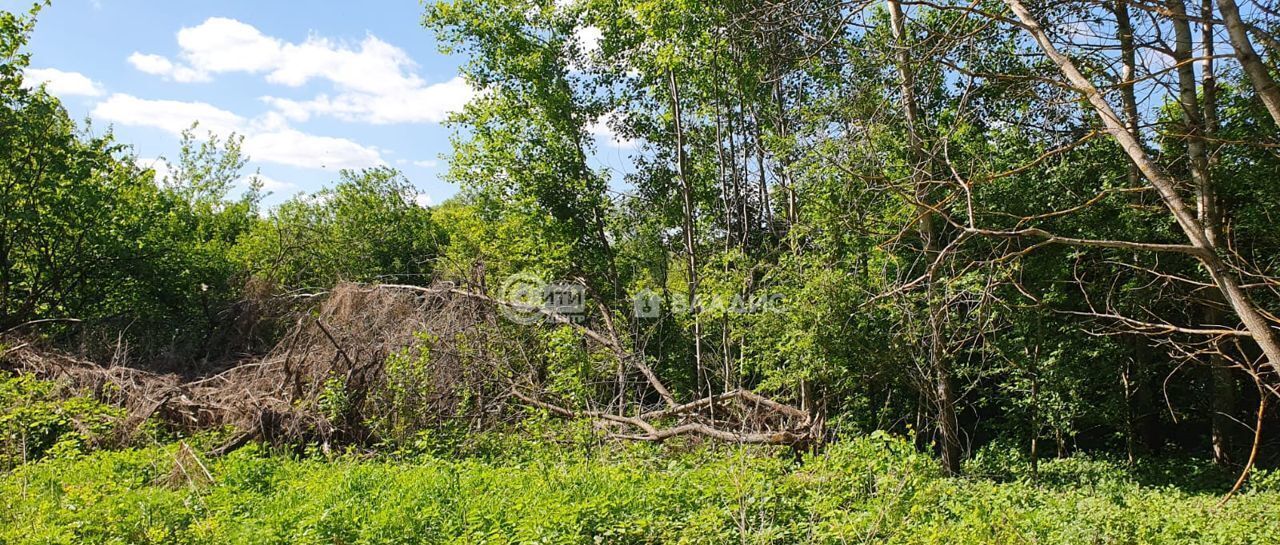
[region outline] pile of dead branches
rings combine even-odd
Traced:
[[[463,378],[462,363],[450,345],[465,332],[493,321],[491,305],[443,291],[428,293],[344,283],[328,292],[312,296],[316,303],[300,311],[279,343],[263,357],[235,361],[206,376],[186,377],[178,373],[158,373],[114,362],[105,365],[35,343],[11,342],[3,358],[5,368],[68,384],[75,390],[88,392],[128,409],[130,430],[152,417],[173,428],[189,431],[231,426],[238,431],[233,439],[219,450],[225,452],[255,439],[278,443],[361,441],[369,439],[365,411],[385,380],[385,363],[390,355],[429,338],[435,345],[431,379],[438,383],[429,409],[443,414],[455,411],[461,397],[452,381]]]
[[[742,389],[682,402],[642,360],[631,353],[606,312],[596,327],[547,312],[544,322],[527,327],[501,321],[499,308],[510,303],[442,282],[432,287],[348,284],[305,297],[312,301],[286,318],[293,323],[267,355],[230,362],[221,369],[201,375],[149,371],[115,362],[104,365],[47,347],[12,342],[1,360],[6,368],[65,383],[128,409],[130,431],[152,418],[180,431],[235,428],[233,438],[213,452],[221,454],[254,440],[280,444],[372,443],[398,432],[410,432],[464,419],[475,430],[516,416],[515,405],[540,409],[562,417],[592,419],[611,437],[630,440],[663,441],[676,436],[689,435],[742,443],[804,445],[817,439],[815,418],[796,408]],[[522,328],[574,328],[584,343],[613,357],[620,371],[646,391],[635,402],[571,407],[549,395],[543,383],[546,365],[535,336],[521,336]]]

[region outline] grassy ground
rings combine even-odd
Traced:
[[[951,480],[937,475],[933,462],[900,439],[878,435],[837,444],[821,455],[802,461],[732,447],[673,454],[642,447],[605,450],[530,445],[507,456],[444,459],[425,454],[394,458],[291,456],[249,447],[218,460],[197,460],[175,445],[59,457],[22,465],[0,477],[0,543],[925,543],[1280,543],[1280,489],[1266,473],[1224,509],[1215,509],[1223,477],[1195,464],[1168,464],[1128,471],[1113,463],[1076,459],[1047,462],[1035,483],[1011,470],[1017,463],[981,456],[970,468],[977,476]]]

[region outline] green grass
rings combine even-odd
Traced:
[[[1263,478],[1221,511],[1214,508],[1221,490],[1187,490],[1169,485],[1144,484],[1117,464],[1079,459],[1046,462],[1038,484],[1008,472],[1003,478],[942,479],[930,458],[915,452],[905,441],[880,434],[839,444],[805,462],[732,447],[671,454],[647,447],[586,450],[533,445],[505,457],[446,459],[427,456],[399,458],[289,456],[250,447],[218,460],[205,460],[213,480],[173,478],[178,449],[174,445],[53,458],[21,466],[0,478],[0,543],[975,543],[1277,543],[1280,493]]]

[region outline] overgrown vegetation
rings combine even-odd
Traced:
[[[9,470],[28,462],[37,461],[47,456],[57,458],[70,457],[99,448],[120,446],[126,442],[121,429],[125,415],[122,409],[106,404],[89,395],[77,395],[60,392],[58,383],[20,376],[0,376],[0,431],[3,435],[0,444],[0,469]]]
[[[1015,473],[1004,481],[942,478],[934,463],[905,440],[879,434],[844,442],[801,462],[742,447],[695,449],[674,455],[649,448],[566,448],[526,443],[495,458],[406,454],[393,460],[343,456],[324,459],[271,455],[253,447],[198,465],[188,459],[184,472],[208,472],[211,478],[173,479],[178,447],[110,452],[28,466],[0,479],[0,538],[9,543],[129,542],[134,543],[857,543],[1185,543],[1222,544],[1275,543],[1273,530],[1280,490],[1258,481],[1227,509],[1216,509],[1217,493],[1171,487],[1162,475],[1145,482],[1120,464],[1072,458],[1045,463],[1039,484],[1026,479],[1024,463],[1001,469]]]
[[[793,0],[758,2],[456,0],[426,4],[424,22],[446,50],[467,57],[462,76],[482,93],[449,121],[458,130],[447,176],[461,193],[436,207],[420,205],[412,181],[389,166],[339,173],[330,187],[269,206],[236,136],[189,128],[174,159],[148,167],[110,133],[73,121],[55,97],[23,80],[36,13],[0,12],[0,434],[0,542],[467,542],[1275,543],[1277,398],[1280,394],[1280,231],[1276,231],[1280,93],[1274,81],[1279,7],[1263,2],[1241,14],[1234,1],[1148,5],[1123,0],[1056,4]],[[598,167],[592,156],[616,143],[631,147],[625,172]]]

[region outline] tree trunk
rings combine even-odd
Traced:
[[[1212,139],[1217,133],[1217,94],[1214,62],[1213,7],[1212,0],[1201,0],[1201,46],[1203,54],[1201,93],[1203,102],[1201,136],[1202,167],[1205,171],[1203,184],[1197,184],[1198,217],[1205,226],[1206,235],[1216,245],[1220,243],[1222,221],[1212,183],[1212,168],[1216,154],[1210,151]],[[1214,461],[1221,466],[1231,465],[1233,425],[1232,416],[1236,410],[1236,390],[1235,379],[1226,363],[1221,351],[1225,349],[1225,343],[1214,341],[1214,349],[1210,355],[1211,399],[1211,443]],[[1219,306],[1222,302],[1220,298],[1216,298],[1205,305],[1202,318],[1207,325],[1221,324],[1222,316]]]
[[[1139,132],[1139,115],[1135,91],[1136,67],[1136,48],[1134,42],[1134,33],[1128,9],[1128,0],[1116,0],[1113,9],[1116,20],[1117,35],[1121,51],[1120,57],[1122,65],[1120,88],[1122,108],[1125,117],[1124,123],[1128,131],[1137,139]],[[1136,164],[1130,162],[1128,172],[1129,187],[1136,187],[1142,182],[1141,173],[1138,169]]]
[[[1206,237],[1204,227],[1187,205],[1177,190],[1177,184],[1162,166],[1149,158],[1138,142],[1127,130],[1103,95],[1076,67],[1073,62],[1059,51],[1020,0],[1004,0],[1049,59],[1055,63],[1071,85],[1086,97],[1113,138],[1138,166],[1148,181],[1157,191],[1190,244],[1190,251],[1204,266],[1228,303],[1245,327],[1249,335],[1264,353],[1266,361],[1263,365],[1273,372],[1280,371],[1280,340],[1257,306],[1242,288],[1239,279],[1222,258],[1215,243]]]
[[[697,306],[698,268],[695,228],[695,207],[692,184],[687,173],[679,90],[674,72],[668,72],[670,86],[672,111],[674,123],[677,174],[680,180],[683,206],[683,230],[688,269],[688,308],[693,321],[695,358],[695,370],[698,383],[697,390],[707,395],[714,394],[705,373],[702,355],[702,340],[700,318]]]
[[[1033,373],[1032,377],[1031,396],[1032,411],[1031,418],[1031,435],[1029,449],[1029,454],[1032,477],[1033,481],[1038,478],[1039,455],[1038,448],[1038,442],[1041,429],[1041,425],[1039,417],[1039,384],[1038,379]]]
[[[1235,0],[1218,0],[1220,11],[1236,56],[1256,92],[1275,122],[1280,126],[1280,88],[1272,78],[1267,68],[1253,47],[1248,36],[1247,28],[1241,17]]]
[[[928,332],[926,340],[927,346],[928,368],[932,374],[941,460],[944,472],[954,475],[960,472],[961,448],[954,387],[943,343],[942,320],[945,309],[935,281],[928,279],[926,288]],[[905,17],[899,0],[887,0],[890,15],[891,29],[895,42],[896,61],[900,75],[902,107],[906,118],[911,155],[915,164],[911,165],[915,197],[920,202],[928,201],[928,178],[922,173],[927,171],[928,158],[919,133],[921,113],[915,97],[914,74],[911,66],[905,27]],[[918,228],[926,262],[932,262],[940,250],[939,235],[932,213],[925,206],[920,206]]]
[[[1141,455],[1157,450],[1160,446],[1159,429],[1153,422],[1153,395],[1150,381],[1151,355],[1150,348],[1146,345],[1144,337],[1137,335],[1126,336],[1129,344],[1130,357],[1122,368],[1120,379],[1123,390],[1125,410],[1126,450],[1128,462],[1133,465]]]

